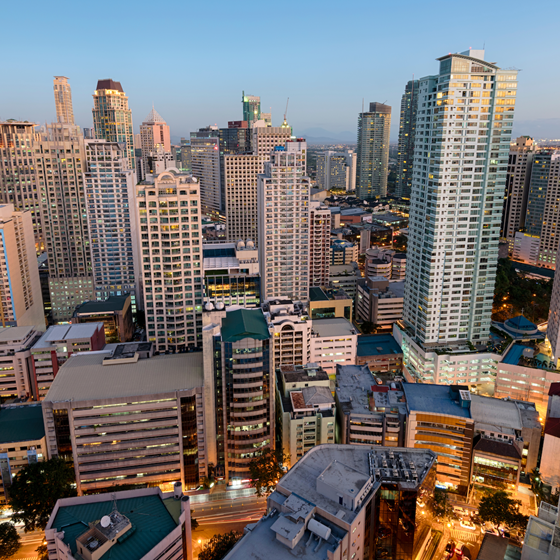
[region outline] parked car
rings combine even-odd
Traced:
[[[460,522],[460,526],[468,530],[472,530],[472,531],[476,530],[476,526],[475,525],[472,521],[463,519]]]
[[[455,550],[455,542],[453,541],[449,541],[446,546],[444,551],[452,556],[454,554]]]

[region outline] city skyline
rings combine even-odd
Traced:
[[[559,8],[548,1],[550,18],[544,20],[530,11],[519,19],[514,3],[494,2],[495,9],[500,11],[503,31],[478,29],[476,16],[452,6],[434,20],[439,32],[422,38],[422,43],[390,42],[395,35],[391,26],[381,29],[372,37],[353,32],[355,18],[369,7],[363,2],[353,2],[337,17],[311,2],[297,7],[299,16],[289,18],[289,34],[292,39],[285,47],[290,54],[299,55],[302,47],[297,37],[306,37],[303,55],[306,62],[296,66],[287,77],[270,63],[275,47],[261,42],[250,66],[233,58],[217,72],[213,65],[221,51],[219,40],[191,59],[188,71],[182,71],[176,57],[162,57],[160,52],[146,50],[138,62],[122,63],[122,57],[112,56],[114,43],[108,40],[116,31],[117,21],[128,14],[137,29],[149,26],[148,12],[141,9],[130,11],[125,3],[115,8],[120,16],[104,24],[102,36],[107,44],[89,50],[85,40],[69,52],[62,65],[58,59],[41,64],[31,73],[17,62],[28,53],[35,53],[41,41],[39,34],[18,47],[18,57],[7,57],[5,70],[19,86],[3,92],[0,117],[29,120],[42,124],[57,119],[51,101],[53,75],[66,75],[71,83],[76,124],[91,128],[91,99],[97,80],[110,78],[121,82],[130,100],[135,133],[154,102],[165,118],[175,139],[207,125],[227,126],[227,121],[242,118],[241,93],[260,96],[262,112],[272,111],[273,125],[280,126],[289,96],[288,121],[297,133],[317,136],[306,131],[321,128],[334,133],[356,133],[356,119],[362,105],[373,98],[398,108],[404,86],[411,78],[429,74],[432,61],[443,53],[486,47],[489,60],[501,61],[503,68],[523,68],[523,85],[519,93],[519,104],[514,135],[529,134],[536,138],[555,136],[560,116],[554,97],[560,78],[549,74],[545,57],[535,55],[552,49],[552,12]],[[208,28],[219,34],[241,22],[243,15],[235,6],[223,3],[216,7],[198,6],[192,11],[178,5],[174,7],[175,16],[167,22],[170,51],[179,48],[186,27],[189,32],[189,44],[194,44]],[[399,32],[414,38],[419,21],[426,20],[425,7],[408,2],[398,13]],[[49,25],[55,16],[39,6],[25,17],[30,24]],[[311,76],[326,76],[333,68],[357,79],[332,81],[328,86]],[[263,6],[259,19],[274,28],[278,16],[272,7]],[[79,27],[83,13],[80,9],[66,11],[65,22],[71,27]],[[375,17],[398,18],[393,8],[380,6]],[[7,21],[21,16],[20,9],[14,5],[6,7]],[[67,38],[52,37],[51,49],[63,49]],[[397,142],[398,121],[393,118],[390,142]],[[14,31],[7,29],[7,44],[14,44]],[[154,75],[146,80],[146,67],[155,68]],[[91,24],[100,23],[95,14],[88,14]],[[362,67],[372,52],[367,73]],[[524,41],[510,41],[517,33]],[[158,86],[159,79],[165,79],[166,88]]]

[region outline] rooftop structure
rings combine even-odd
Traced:
[[[402,354],[402,350],[394,338],[391,334],[381,334],[377,335],[362,335],[358,337],[357,356],[368,356],[392,354]]]

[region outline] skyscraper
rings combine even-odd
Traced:
[[[412,80],[407,83],[401,102],[398,149],[397,176],[395,192],[396,197],[409,198],[411,190],[414,150],[414,140],[416,127],[417,109],[418,107],[417,100],[418,80]]]
[[[336,189],[348,191],[355,191],[356,185],[357,159],[357,155],[353,150],[349,149],[342,152],[328,151],[318,154],[317,159],[317,187],[325,190]]]
[[[0,278],[0,326],[34,326],[43,330],[45,322],[41,290],[34,243],[32,215],[30,211],[16,211],[13,204],[2,204],[0,208],[0,267],[2,271]]]
[[[170,129],[166,122],[157,112],[154,107],[140,127],[141,147],[142,153],[143,173],[147,175],[150,171],[148,159],[150,154],[156,154],[161,147],[164,152],[171,153]]]
[[[197,179],[170,169],[153,178],[154,182],[143,182],[136,187],[139,217],[145,314],[148,341],[154,342],[157,352],[182,351],[188,347],[197,346],[201,340],[201,319],[196,319],[202,308],[202,260],[199,187]]]
[[[309,265],[310,287],[317,286],[328,286],[330,281],[331,230],[331,210],[320,201],[310,201],[309,236]]]
[[[85,144],[87,163],[84,176],[92,262],[92,270],[96,300],[103,300],[111,296],[131,293],[132,312],[136,313],[140,295],[140,276],[139,239],[133,171],[129,168],[125,143],[109,142],[102,140],[86,140]]]
[[[92,111],[96,139],[103,139],[110,142],[125,142],[127,146],[127,153],[130,169],[135,170],[135,160],[133,126],[132,121],[132,113],[128,106],[128,97],[124,92],[120,83],[110,79],[98,80],[96,89],[93,95],[94,101],[94,107]]]
[[[508,251],[511,256],[514,247],[515,235],[525,224],[531,174],[536,145],[531,137],[524,136],[518,138],[510,147],[502,220],[501,233],[501,238],[508,243]]]
[[[261,119],[260,97],[256,96],[246,95],[243,91],[242,95],[243,117],[242,121],[247,121],[249,128],[252,128],[253,123]]]
[[[225,201],[227,238],[231,240],[252,239],[258,247],[257,200],[257,175],[263,172],[265,162],[269,161],[271,151],[277,146],[284,146],[291,135],[291,128],[263,126],[254,126],[251,132],[251,146],[252,154],[224,155],[223,167],[224,171]]]
[[[73,106],[72,103],[71,87],[68,83],[68,78],[61,76],[54,76],[54,91],[57,119],[57,123],[74,124]]]
[[[388,165],[391,112],[391,107],[382,103],[372,102],[369,107],[369,112],[360,113],[358,121],[357,156],[356,196],[363,199],[371,199],[380,196],[386,196],[387,192]]]
[[[517,72],[500,68],[484,60],[484,50],[470,50],[460,54],[451,54],[441,57],[439,74],[420,79],[418,87],[418,109],[409,228],[410,232],[404,303],[404,325],[395,330],[395,335],[402,340],[405,366],[412,377],[429,382],[439,379],[436,350],[446,349],[460,353],[468,353],[470,344],[483,345],[489,337],[499,238],[499,232],[517,84]],[[481,382],[480,375],[471,369],[468,377],[444,374],[446,383]]]
[[[305,301],[309,296],[309,214],[310,180],[306,175],[306,142],[302,139],[286,142],[286,147],[278,146],[274,148],[269,162],[265,163],[264,174],[258,176],[258,201],[259,261],[261,269],[262,293],[262,301],[275,298]]]
[[[218,127],[210,126],[191,133],[191,157],[192,175],[198,179],[200,186],[200,192],[201,208],[203,213],[217,220],[224,216],[224,197],[221,185],[220,144]]]
[[[13,204],[17,211],[29,210],[32,216],[35,244],[37,252],[44,252],[44,237],[42,229],[41,208],[34,157],[35,157],[34,146],[37,139],[36,127],[35,123],[16,121],[11,119],[0,123],[0,204]]]
[[[538,256],[536,265],[555,270],[557,253],[559,248],[560,228],[560,214],[558,202],[560,195],[560,150],[542,150],[534,154],[529,190],[525,223],[525,229],[527,234],[540,237]]]
[[[52,314],[54,322],[70,320],[76,306],[87,300],[94,299],[86,203],[83,178],[86,158],[83,137],[77,125],[64,123],[53,123],[42,130],[35,148],[35,159],[42,206],[43,222],[46,250],[48,254],[49,280],[52,308]]]

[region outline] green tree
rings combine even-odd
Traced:
[[[47,461],[29,464],[15,475],[9,493],[9,505],[15,513],[12,518],[15,523],[23,522],[26,533],[35,529],[44,529],[58,499],[76,496],[76,490],[74,486],[75,478],[73,466],[58,457]]]
[[[257,496],[269,495],[274,489],[279,479],[285,474],[282,468],[282,464],[287,461],[287,457],[280,452],[278,453],[268,447],[260,456],[256,457],[250,462],[249,466],[251,478],[251,485],[256,488]]]
[[[222,560],[229,552],[241,537],[240,533],[231,530],[229,533],[214,535],[210,540],[203,548],[198,557],[199,560]]]
[[[0,560],[4,560],[9,558],[15,554],[21,547],[21,539],[14,525],[10,522],[0,523]]]
[[[374,330],[374,325],[371,321],[366,321],[362,323],[361,327],[361,331],[365,334],[371,334]]]
[[[522,502],[512,499],[504,490],[498,490],[492,494],[488,494],[482,498],[479,504],[479,515],[482,521],[488,521],[498,526],[505,524],[509,526],[523,526],[523,515],[519,513],[519,506]]]
[[[429,502],[429,506],[431,509],[434,517],[439,517],[444,518],[448,517],[453,513],[453,509],[449,502],[448,497],[447,491],[440,489],[436,488]]]
[[[47,545],[46,543],[42,543],[36,550],[38,558],[38,560],[49,560]]]
[[[191,530],[195,530],[199,527],[199,523],[195,518],[191,517]]]

